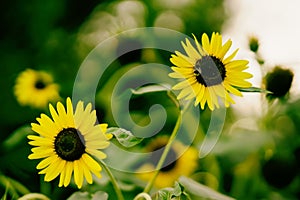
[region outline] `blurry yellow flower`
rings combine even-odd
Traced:
[[[177,179],[181,176],[190,176],[195,170],[197,168],[198,152],[194,147],[188,147],[184,146],[181,142],[175,141],[173,144],[171,149],[166,159],[164,166],[160,171],[156,179],[154,184],[157,188],[172,187]],[[150,180],[154,173],[155,168],[160,158],[162,153],[162,149],[168,142],[168,137],[159,137],[151,142],[146,150],[153,153],[149,163],[144,164],[136,171],[145,173],[138,173],[139,178],[146,181]]]
[[[33,146],[36,146],[31,149],[33,153],[28,156],[29,159],[44,159],[37,165],[37,169],[41,170],[38,174],[45,174],[44,181],[51,181],[60,175],[59,183],[59,187],[69,185],[73,172],[74,174],[74,180],[79,189],[82,187],[84,178],[90,185],[93,181],[91,172],[100,178],[101,166],[90,156],[94,156],[99,159],[104,159],[107,155],[99,150],[109,146],[109,139],[113,136],[110,134],[105,134],[107,128],[107,124],[99,124],[95,125],[96,121],[96,111],[92,109],[92,104],[90,103],[84,108],[83,102],[79,100],[74,113],[73,110],[73,106],[70,98],[67,98],[66,110],[62,103],[58,102],[56,109],[50,104],[49,107],[52,119],[45,114],[41,114],[41,117],[36,120],[40,123],[31,123],[32,130],[39,134],[39,136],[29,134],[28,139],[33,140],[28,143]]]
[[[14,92],[18,102],[22,105],[27,105],[38,108],[45,108],[50,101],[54,101],[59,100],[59,95],[58,90],[59,88],[57,84],[53,83],[53,79],[50,74],[42,71],[37,71],[30,69],[28,69],[19,74],[16,80],[16,83],[14,88]]]
[[[217,33],[213,33],[210,42],[207,34],[202,34],[202,48],[200,45],[195,36],[194,36],[196,47],[193,47],[190,41],[186,38],[186,44],[182,41],[182,45],[187,55],[182,54],[181,52],[175,51],[175,55],[173,54],[170,60],[176,67],[172,67],[173,72],[168,75],[173,78],[185,79],[172,88],[176,90],[181,90],[177,98],[180,99],[184,98],[189,99],[196,98],[194,105],[200,104],[202,109],[204,109],[206,102],[212,111],[215,107],[219,108],[219,100],[222,99],[226,107],[228,107],[235,102],[229,94],[230,93],[238,96],[242,96],[241,92],[236,87],[245,88],[251,87],[251,84],[244,79],[250,79],[252,75],[243,71],[248,68],[248,61],[244,60],[232,60],[236,54],[238,49],[234,51],[231,55],[225,58],[224,57],[232,45],[232,41],[228,40],[225,44],[222,44],[222,36]]]

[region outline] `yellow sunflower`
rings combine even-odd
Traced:
[[[190,176],[195,170],[197,168],[198,152],[194,147],[187,147],[180,142],[179,141],[175,141],[172,146],[170,151],[166,159],[164,166],[160,171],[154,183],[157,188],[172,187],[177,179],[181,176]],[[138,172],[137,176],[141,179],[146,181],[150,180],[154,173],[155,168],[162,153],[162,151],[156,151],[162,149],[168,142],[168,137],[159,137],[152,141],[147,148],[147,152],[154,152],[150,159],[150,162],[142,165],[137,171]]]
[[[104,159],[107,155],[99,150],[109,146],[109,139],[113,136],[110,134],[106,134],[107,124],[96,124],[96,111],[92,109],[92,104],[90,103],[84,108],[83,102],[79,100],[74,113],[73,110],[73,106],[70,98],[67,98],[66,105],[66,110],[61,102],[57,102],[57,111],[50,103],[49,107],[52,119],[45,114],[41,114],[41,117],[36,120],[40,123],[31,123],[32,130],[40,135],[29,135],[28,139],[33,140],[28,143],[33,146],[36,146],[31,149],[33,153],[28,156],[29,159],[44,159],[35,167],[40,170],[39,174],[45,174],[44,181],[51,181],[60,175],[59,183],[59,187],[69,185],[73,172],[74,174],[74,180],[79,189],[82,187],[84,178],[90,185],[93,181],[91,172],[100,178],[101,166],[91,157],[94,156],[99,159]]]
[[[19,74],[16,80],[16,83],[14,88],[14,92],[18,102],[22,105],[27,105],[38,108],[45,108],[50,101],[54,101],[59,100],[59,95],[58,91],[59,89],[58,85],[53,82],[53,77],[48,73],[43,71],[39,71],[28,69]]]
[[[181,52],[175,51],[170,60],[176,67],[172,67],[173,72],[168,75],[173,78],[186,79],[172,87],[176,90],[181,90],[177,98],[180,99],[184,98],[187,99],[191,99],[195,97],[195,106],[200,104],[202,109],[204,109],[206,102],[212,111],[215,107],[219,108],[219,100],[222,99],[226,107],[227,107],[231,104],[235,103],[230,94],[231,93],[238,96],[242,96],[242,93],[236,88],[246,88],[251,87],[251,83],[245,80],[253,76],[249,73],[243,71],[248,68],[248,61],[244,60],[233,60],[238,50],[235,50],[232,54],[225,58],[226,54],[232,45],[232,41],[228,40],[225,44],[222,44],[222,36],[217,33],[213,33],[210,42],[208,36],[204,33],[202,36],[202,48],[200,45],[195,36],[193,34],[195,41],[196,49],[187,38],[186,43],[182,42],[182,45],[187,55],[182,54]]]

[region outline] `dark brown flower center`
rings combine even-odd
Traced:
[[[40,80],[37,80],[35,83],[35,88],[38,89],[44,89],[47,85],[44,81]]]
[[[222,83],[226,76],[226,70],[224,65],[220,59],[214,56],[211,56],[207,55],[198,60],[197,61],[194,67],[194,75],[196,76],[197,82],[207,87],[208,86],[218,85],[218,84]]]
[[[55,151],[60,158],[67,161],[72,161],[80,159],[81,157],[85,152],[85,143],[84,139],[82,135],[77,129],[73,128],[64,128],[63,130],[59,132],[55,139],[54,143]]]

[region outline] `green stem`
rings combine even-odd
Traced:
[[[106,165],[107,164],[103,163],[100,159],[100,163],[101,165],[107,173],[110,178],[110,179],[115,191],[118,198],[118,200],[124,200],[124,198],[120,188],[115,178],[110,170]]]
[[[174,142],[179,128],[182,121],[182,116],[185,111],[186,111],[190,104],[190,102],[188,102],[184,109],[180,112],[178,117],[174,128],[172,132],[168,142],[157,165],[155,169],[154,174],[151,179],[146,186],[144,190],[145,193],[149,193],[151,190],[158,175],[165,161],[173,143]]]
[[[51,192],[52,188],[51,187],[51,183],[47,182],[45,182],[43,176],[40,176],[40,189],[41,193],[47,196],[51,196]]]
[[[23,185],[17,181],[4,175],[0,174],[0,187],[1,185],[4,189],[5,187],[5,192],[2,198],[6,197],[7,193],[8,193],[13,197],[18,198],[20,193],[20,195],[24,195],[31,192]]]

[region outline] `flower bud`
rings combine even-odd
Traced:
[[[252,52],[257,52],[259,47],[259,42],[257,37],[253,36],[252,35],[249,39],[249,47]]]
[[[272,99],[277,98],[281,98],[285,97],[288,92],[289,92],[292,82],[294,74],[290,69],[285,69],[279,66],[276,66],[273,70],[267,73],[264,79],[266,90],[267,90],[273,93],[269,94],[267,94],[267,98]]]

